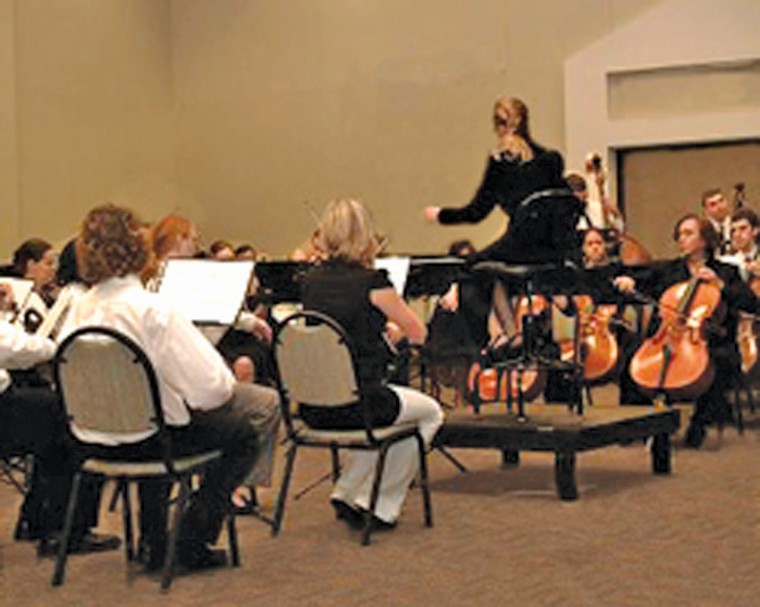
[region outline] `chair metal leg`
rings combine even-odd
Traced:
[[[4,481],[13,486],[21,495],[25,495],[28,491],[31,484],[31,476],[31,472],[27,472],[26,463],[16,463],[15,458],[8,457],[0,459],[0,475],[4,477]],[[21,480],[16,478],[17,472],[21,473]]]
[[[227,531],[229,547],[233,567],[240,567],[240,559],[235,517],[234,510],[231,508],[227,516]]]
[[[117,481],[114,487],[114,490],[112,494],[109,502],[108,511],[111,512],[115,512],[122,489],[121,484]]]
[[[341,469],[338,449],[336,445],[332,445],[331,448],[332,477],[333,483],[337,482],[340,475],[340,469]]]
[[[169,540],[164,562],[161,588],[166,591],[171,585],[176,554],[176,547],[184,511],[190,492],[190,485],[191,481],[188,476],[184,476],[179,479],[179,495],[174,507],[173,520],[169,536]]]
[[[131,505],[129,497],[129,483],[127,479],[118,479],[117,490],[114,494],[120,493],[122,497],[122,515],[125,539],[124,540],[126,557],[128,561],[134,560],[134,544],[132,518]]]
[[[734,403],[735,419],[737,430],[739,434],[743,434],[744,430],[744,425],[742,405],[741,399],[740,392],[743,386],[741,385],[736,385],[734,392]],[[746,383],[742,380],[738,380],[743,384]]]
[[[74,516],[77,506],[79,492],[81,483],[82,475],[82,471],[77,471],[73,478],[62,533],[59,544],[54,573],[52,580],[52,586],[59,586],[63,583],[70,539]]]
[[[331,471],[325,474],[324,474],[304,487],[299,490],[293,497],[294,501],[298,501],[308,493],[323,483],[333,479],[334,473]]]
[[[755,414],[755,407],[753,394],[752,387],[750,383],[745,381],[744,387],[746,392],[749,409],[751,413]]]
[[[362,536],[362,545],[365,546],[369,545],[372,528],[372,519],[375,514],[375,510],[379,495],[382,478],[386,457],[389,447],[388,443],[383,443],[378,450],[378,458],[375,471],[368,510],[365,516],[365,521]]]
[[[426,457],[426,450],[422,436],[418,433],[415,438],[417,439],[420,461],[419,466],[420,486],[423,498],[424,514],[425,523],[427,527],[433,527],[432,512],[432,505],[429,487],[429,482]]]
[[[457,468],[460,473],[464,473],[468,472],[467,467],[463,464],[449,451],[442,445],[436,443],[433,448],[437,450],[450,462]]]
[[[286,463],[283,478],[278,497],[276,509],[272,526],[272,535],[276,536],[279,532],[283,521],[285,505],[288,490],[291,479],[297,449],[297,445],[293,442],[286,454]]]

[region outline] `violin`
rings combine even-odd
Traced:
[[[720,289],[715,285],[696,278],[673,285],[664,292],[659,301],[658,312],[661,323],[656,333],[642,344],[633,356],[630,365],[630,375],[643,392],[650,394],[664,393],[675,399],[693,399],[705,392],[713,382],[715,370],[710,359],[704,332],[705,322],[718,308],[721,302]]]
[[[610,324],[617,311],[617,305],[596,305],[590,295],[578,295],[573,298],[578,311],[576,339],[568,339],[559,341],[561,360],[566,361],[578,360],[582,362],[583,366],[584,379],[588,381],[599,382],[609,378],[617,370],[619,359],[619,346],[616,338],[610,329]]]

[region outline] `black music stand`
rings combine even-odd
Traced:
[[[506,286],[507,294],[527,298],[529,311],[533,309],[533,298],[540,294],[573,293],[577,288],[577,273],[574,265],[570,262],[512,265],[501,262],[486,261],[474,265],[472,269],[474,275],[483,275]],[[530,312],[523,320],[522,335],[522,343],[516,356],[510,357],[493,365],[500,377],[500,371],[506,371],[507,376],[506,403],[508,411],[513,411],[513,400],[511,382],[513,374],[517,373],[517,414],[519,420],[526,420],[524,391],[522,381],[525,371],[530,368],[538,368],[560,370],[570,372],[577,383],[582,376],[582,367],[575,361],[567,363],[547,357],[537,350],[535,320]],[[583,404],[580,390],[574,390],[568,401],[568,408],[582,414]],[[497,385],[497,396],[500,391]]]
[[[252,309],[259,304],[274,305],[280,303],[301,302],[301,285],[303,277],[312,265],[306,262],[284,260],[280,261],[257,262],[254,268],[254,272],[259,282],[259,287],[256,294],[249,298],[248,306]]]

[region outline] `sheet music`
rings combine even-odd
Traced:
[[[242,305],[253,272],[254,262],[249,260],[233,261],[221,261],[202,259],[179,259],[167,261],[158,289],[162,297],[167,298],[191,320],[200,324],[233,324]]]
[[[381,258],[376,258],[374,264],[375,269],[385,269],[388,273],[390,280],[399,295],[403,297],[410,265],[410,257],[383,257]]]

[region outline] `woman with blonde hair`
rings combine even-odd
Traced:
[[[368,211],[356,200],[340,199],[329,203],[321,219],[315,243],[322,259],[303,279],[303,305],[305,309],[321,312],[336,320],[351,337],[356,350],[358,379],[363,393],[371,395],[373,423],[378,426],[416,422],[426,443],[430,443],[444,420],[440,405],[431,397],[408,387],[386,384],[386,371],[390,356],[386,340],[389,324],[397,337],[404,336],[415,344],[423,344],[426,336],[425,326],[394,289],[385,271],[373,269],[373,263],[380,244]],[[390,448],[373,522],[375,529],[390,529],[395,526],[409,486],[417,472],[418,460],[414,439],[407,439]],[[357,529],[363,525],[362,511],[368,508],[377,454],[373,452],[357,452],[343,469],[331,495],[331,502],[338,517]],[[301,406],[301,415],[313,426],[325,428],[364,428],[364,423],[357,404],[328,409]]]
[[[493,128],[498,143],[489,157],[485,174],[479,187],[471,201],[465,206],[457,208],[425,207],[423,215],[428,222],[446,225],[478,223],[488,216],[495,207],[499,206],[509,218],[507,229],[499,239],[470,257],[470,262],[487,261],[498,261],[510,263],[534,263],[561,262],[567,259],[579,260],[580,255],[575,237],[575,228],[584,206],[572,193],[563,177],[564,162],[560,153],[545,148],[534,141],[530,132],[528,106],[522,101],[513,97],[501,97],[495,102],[493,110]],[[502,302],[503,298],[498,291],[494,305],[502,331],[510,328],[514,320],[510,310]],[[457,288],[455,284],[441,301],[443,307],[455,312],[459,305]],[[493,297],[493,283],[489,279],[476,281],[482,301],[491,301]],[[472,323],[488,327],[488,318],[473,318]],[[473,311],[464,310],[465,314],[477,314]],[[489,327],[490,333],[499,332]]]
[[[569,252],[558,247],[557,237],[567,236],[562,233],[557,234],[559,223],[565,222],[567,231],[572,235],[582,206],[569,189],[563,177],[564,162],[560,153],[545,148],[534,141],[530,133],[528,108],[524,102],[514,97],[502,97],[495,102],[493,110],[493,127],[498,143],[489,157],[486,171],[481,184],[470,203],[460,208],[425,207],[424,218],[429,222],[447,225],[481,222],[497,205],[510,217],[509,226],[503,236],[477,254],[477,259],[516,262],[547,261],[561,258]],[[528,222],[549,200],[558,202],[540,215],[533,224]],[[568,238],[566,247],[571,248],[572,238]]]

